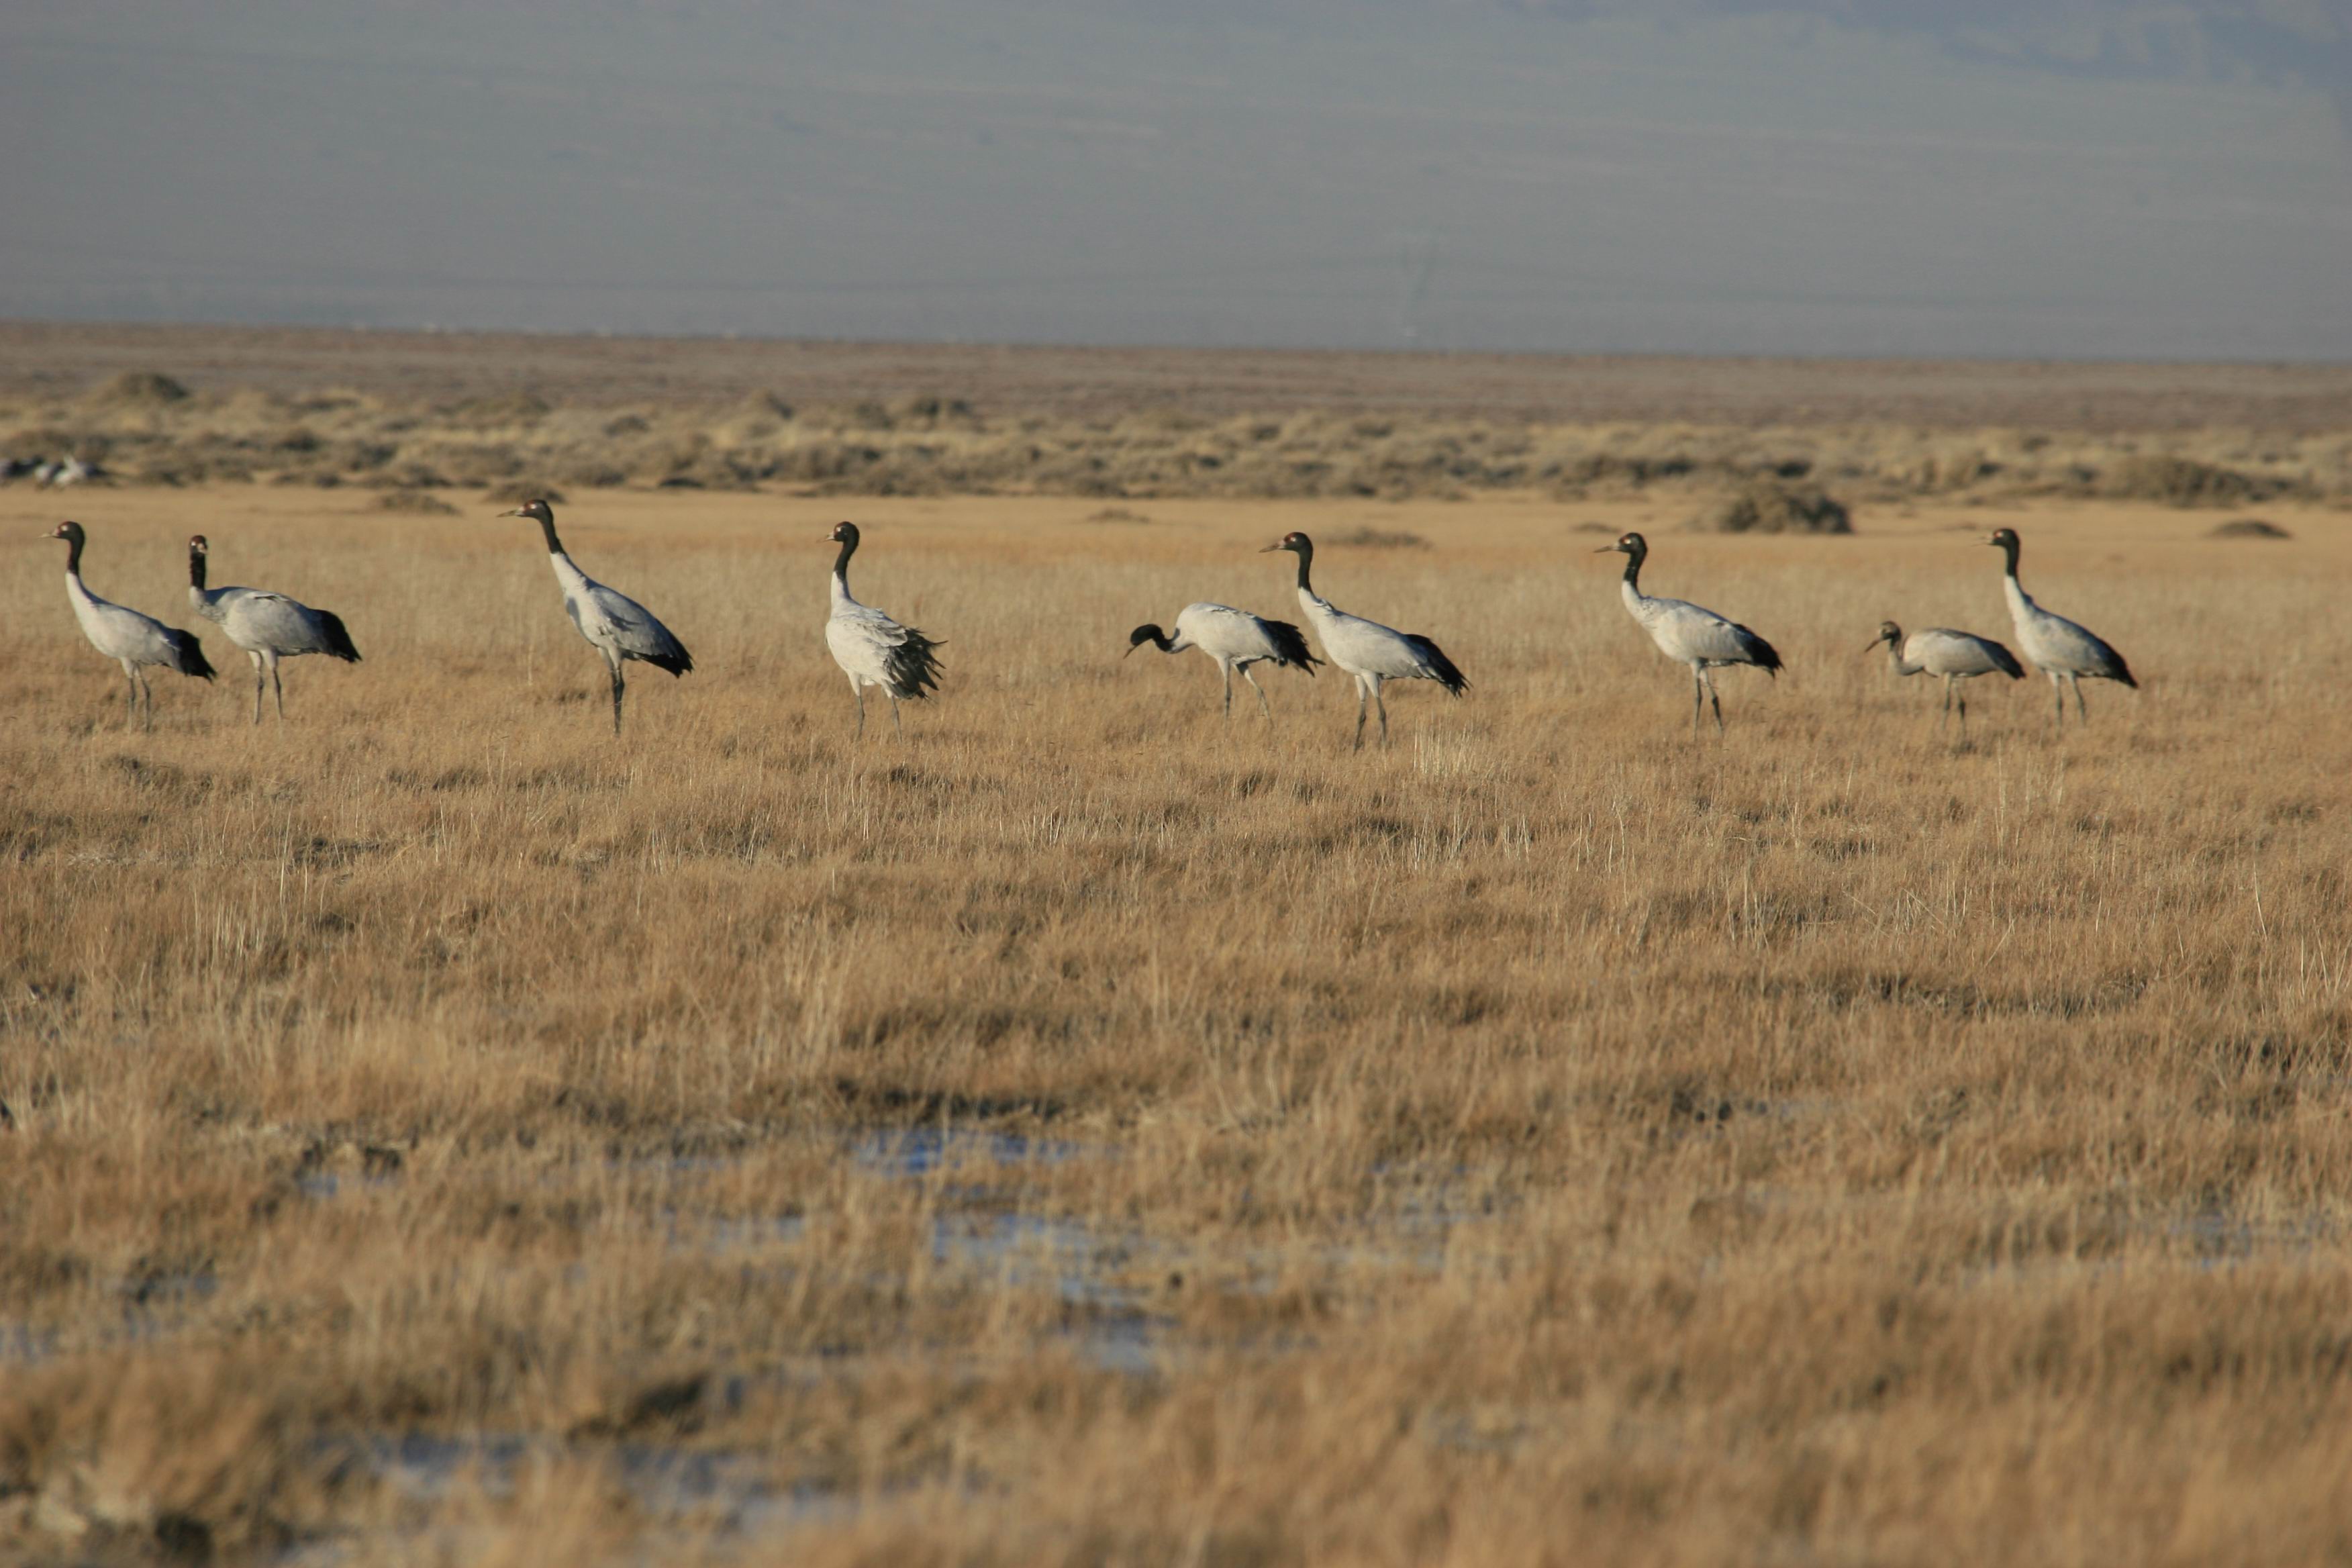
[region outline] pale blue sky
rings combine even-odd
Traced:
[[[2352,169],[2341,106],[2352,101],[2352,24],[2343,0],[869,0],[800,6],[693,0],[411,5],[336,0],[12,0],[0,25],[0,315],[915,339],[1669,352],[2257,358],[2352,355]]]

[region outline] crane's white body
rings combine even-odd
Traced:
[[[2100,637],[2076,623],[2041,607],[2022,588],[2017,575],[2018,541],[2013,530],[1999,530],[1989,542],[2005,548],[2004,595],[2021,652],[2052,682],[2058,722],[2063,726],[2064,693],[2070,689],[2075,694],[2079,719],[2087,723],[2087,711],[2078,682],[2083,679],[2107,679],[2136,688],[2137,682],[2121,655]]]
[[[89,590],[79,573],[79,560],[85,540],[78,523],[66,523],[51,537],[68,540],[69,552],[66,573],[68,598],[78,623],[91,646],[121,667],[126,680],[126,724],[136,720],[143,708],[147,726],[152,729],[152,692],[143,672],[147,667],[163,666],[209,680],[215,674],[194,635],[166,626],[152,617],[102,598]]]
[[[830,580],[830,607],[825,631],[828,649],[847,678],[856,702],[856,724],[853,739],[861,738],[865,716],[864,691],[868,686],[882,688],[890,701],[894,731],[904,734],[898,710],[900,700],[920,700],[936,688],[939,666],[932,649],[940,645],[919,631],[901,625],[886,612],[856,601],[847,586],[846,569],[859,540],[855,525],[843,523],[830,538],[844,544]]]
[[[1939,731],[1946,726],[1957,696],[1963,742],[1966,737],[1966,698],[1956,683],[1994,673],[2021,679],[2024,671],[2008,647],[1994,640],[1948,628],[1928,628],[1904,636],[1898,626],[1884,622],[1877,642],[1887,646],[1891,670],[1900,679],[1925,673],[1940,679],[1944,692],[1943,717],[1939,718]]]
[[[200,536],[191,543],[190,604],[198,615],[221,626],[229,641],[247,654],[255,671],[253,721],[260,723],[265,683],[273,688],[279,721],[285,718],[278,664],[282,658],[323,653],[352,663],[361,658],[339,616],[310,607],[281,594],[237,586],[213,588],[204,585],[206,545]]]
[[[88,639],[100,653],[121,664],[127,677],[134,677],[139,668],[159,665],[177,666],[178,659],[173,629],[140,612],[100,597],[88,589],[78,573],[68,573],[68,595],[77,621]]]
[[[1217,665],[1223,677],[1224,717],[1230,719],[1233,675],[1237,672],[1256,694],[1266,721],[1272,722],[1270,703],[1249,669],[1252,665],[1263,663],[1298,668],[1312,677],[1314,663],[1297,628],[1285,622],[1271,622],[1252,613],[1221,604],[1200,602],[1186,605],[1176,617],[1161,649],[1171,655],[1196,647]],[[1138,638],[1158,627],[1139,628]]]
[[[1754,666],[1776,677],[1782,662],[1769,643],[1746,626],[1712,611],[1685,601],[1650,596],[1639,587],[1639,575],[1646,558],[1646,542],[1641,534],[1631,532],[1596,552],[1621,552],[1630,557],[1621,585],[1621,596],[1627,612],[1664,656],[1691,668],[1694,680],[1693,731],[1697,731],[1702,706],[1711,704],[1719,732],[1724,729],[1719,701],[1710,673],[1713,668],[1742,665]]]
[[[1339,609],[1312,588],[1310,576],[1315,545],[1305,533],[1293,531],[1265,551],[1286,551],[1297,556],[1297,595],[1303,613],[1315,632],[1326,661],[1344,670],[1354,680],[1359,699],[1359,712],[1353,744],[1360,748],[1369,704],[1378,710],[1381,743],[1386,744],[1388,729],[1381,686],[1391,679],[1429,679],[1440,683],[1449,694],[1458,698],[1469,686],[1465,678],[1432,638],[1423,635],[1404,633]]]

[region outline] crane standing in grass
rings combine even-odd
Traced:
[[[1361,748],[1368,700],[1378,709],[1381,744],[1387,743],[1388,727],[1381,687],[1388,679],[1430,679],[1439,682],[1450,695],[1458,698],[1470,684],[1453,662],[1427,636],[1403,633],[1339,610],[1313,589],[1310,579],[1314,543],[1306,533],[1294,531],[1259,552],[1290,552],[1297,557],[1297,586],[1299,602],[1322,645],[1326,659],[1353,677],[1359,695],[1359,714],[1353,744]]]
[[[846,578],[849,563],[860,542],[860,531],[855,524],[845,520],[826,538],[840,546],[831,580],[831,609],[826,626],[827,644],[835,660],[847,676],[856,700],[856,727],[852,739],[861,738],[865,721],[864,689],[869,685],[882,687],[890,701],[894,732],[904,737],[898,707],[900,700],[921,700],[937,688],[940,667],[934,650],[944,643],[902,625],[880,610],[860,604],[850,594]]]
[[[1996,673],[2021,679],[2025,673],[2011,652],[2000,642],[1947,628],[1931,628],[1911,634],[1906,639],[1898,624],[1886,620],[1864,652],[1885,645],[1891,667],[1897,678],[1927,673],[1941,678],[1944,689],[1943,715],[1939,720],[1939,734],[1948,727],[1958,681]],[[1962,742],[1966,741],[1966,701],[1964,690],[1957,692]]]
[[[2001,527],[1988,537],[1984,542],[2005,551],[2004,592],[2018,642],[2026,658],[2053,682],[2057,723],[2063,728],[2064,691],[2072,688],[2076,698],[2079,721],[2087,724],[2087,712],[2078,682],[2082,678],[2114,679],[2135,689],[2137,684],[2122,656],[2105,642],[2079,625],[2042,608],[2021,589],[2017,574],[2021,540],[2014,530]]]
[[[80,563],[87,538],[80,523],[68,520],[46,537],[68,542],[67,578],[68,597],[78,621],[93,647],[120,665],[126,678],[126,728],[136,719],[143,702],[146,728],[152,730],[152,694],[142,670],[149,665],[164,665],[184,675],[212,680],[215,673],[194,634],[168,626],[132,609],[99,598],[87,588],[80,575]]]
[[[1690,667],[1694,677],[1693,734],[1697,735],[1702,704],[1711,704],[1720,735],[1725,728],[1710,670],[1715,668],[1750,664],[1774,676],[1783,668],[1780,657],[1769,642],[1754,632],[1711,611],[1683,601],[1652,597],[1640,591],[1639,577],[1648,548],[1642,533],[1630,531],[1594,552],[1622,552],[1629,557],[1622,583],[1622,595],[1627,611],[1668,658]]]
[[[231,642],[249,654],[255,674],[253,723],[261,723],[265,670],[281,724],[285,717],[278,665],[282,658],[309,654],[326,654],[349,663],[361,658],[341,619],[331,612],[312,609],[282,595],[243,587],[206,588],[209,542],[201,534],[189,540],[190,601],[197,614],[220,625]]]
[[[1270,705],[1248,668],[1260,662],[1300,669],[1312,678],[1316,664],[1298,628],[1290,623],[1265,619],[1248,612],[1206,601],[1187,605],[1175,619],[1172,638],[1155,623],[1139,626],[1130,634],[1129,654],[1148,643],[1171,655],[1196,647],[1217,664],[1223,676],[1223,716],[1230,721],[1233,676],[1237,670],[1255,692],[1267,722],[1272,723]]]
[[[632,599],[585,576],[560,543],[550,505],[541,499],[499,515],[529,518],[540,523],[567,613],[583,637],[604,657],[610,669],[614,730],[620,733],[625,689],[622,664],[629,660],[644,661],[676,677],[693,669],[693,658],[679,640],[648,611]]]

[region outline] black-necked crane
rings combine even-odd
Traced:
[[[1287,622],[1267,619],[1228,605],[1203,602],[1188,605],[1175,618],[1172,637],[1155,623],[1138,626],[1130,634],[1128,654],[1149,643],[1168,655],[1197,647],[1218,665],[1223,680],[1223,716],[1230,721],[1233,675],[1238,671],[1256,694],[1268,724],[1272,714],[1265,694],[1250,673],[1250,665],[1262,662],[1300,669],[1311,677],[1316,663],[1298,627]]]
[[[1939,734],[1947,728],[1957,694],[1962,742],[1966,740],[1966,698],[1956,683],[1989,674],[2000,674],[2021,679],[2025,673],[2011,652],[1998,641],[1948,628],[1929,628],[1906,636],[1896,622],[1885,621],[1864,652],[1885,645],[1894,674],[1902,678],[1925,673],[1940,678],[1944,689],[1943,714],[1939,721]]]
[[[88,589],[79,572],[87,535],[79,523],[69,521],[61,522],[47,538],[65,541],[69,547],[66,568],[68,598],[79,624],[92,646],[121,666],[126,679],[126,729],[137,717],[143,702],[146,727],[152,729],[152,693],[142,670],[149,666],[166,666],[184,675],[212,680],[215,673],[195,637],[129,608],[98,597]]]
[[[902,625],[883,611],[858,603],[850,593],[846,576],[850,562],[861,541],[856,525],[845,520],[825,537],[840,546],[831,578],[826,641],[835,659],[847,676],[856,700],[856,725],[853,739],[861,738],[865,720],[864,688],[880,686],[890,700],[894,731],[903,736],[898,704],[902,700],[921,700],[937,688],[940,666],[934,650],[945,643]]]
[[[1754,666],[1775,677],[1783,667],[1780,657],[1769,642],[1753,631],[1714,612],[1681,600],[1651,597],[1641,591],[1638,579],[1649,549],[1642,533],[1630,531],[1594,552],[1622,552],[1628,557],[1620,589],[1627,612],[1669,658],[1690,667],[1694,677],[1693,732],[1697,733],[1703,706],[1711,705],[1720,735],[1725,728],[1711,673],[1712,668],[1741,665]]]
[[[1458,698],[1470,683],[1434,641],[1423,635],[1404,633],[1339,610],[1313,589],[1310,577],[1315,545],[1306,533],[1293,531],[1260,552],[1290,552],[1297,557],[1297,584],[1298,600],[1323,648],[1325,659],[1353,678],[1359,696],[1359,714],[1353,744],[1361,747],[1368,702],[1378,710],[1381,743],[1387,742],[1388,727],[1381,687],[1389,679],[1428,679],[1439,682],[1450,695]]]
[[[2076,699],[2080,722],[2087,723],[2087,712],[2078,682],[2083,678],[2113,679],[2136,689],[2137,684],[2122,656],[2105,641],[2079,625],[2042,608],[2021,589],[2017,574],[2021,540],[2014,530],[2001,527],[1984,542],[2005,552],[2004,593],[2021,650],[2053,683],[2057,721],[2063,728],[2064,691],[2072,688]]]
[[[349,663],[361,658],[341,619],[331,612],[313,609],[280,594],[242,587],[207,588],[208,540],[201,534],[189,539],[190,601],[197,614],[220,625],[231,642],[250,656],[255,674],[253,723],[261,722],[264,679],[273,691],[279,721],[285,719],[278,666],[280,659],[309,654],[324,654]]]
[[[569,557],[559,539],[550,505],[542,499],[499,515],[529,518],[540,523],[567,614],[583,638],[601,653],[609,666],[614,733],[620,733],[625,689],[623,665],[629,660],[643,661],[677,677],[693,669],[693,658],[679,640],[646,608],[624,595],[589,578]]]

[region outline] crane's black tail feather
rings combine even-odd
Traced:
[[[677,678],[694,669],[694,662],[688,651],[673,638],[666,648],[651,653],[624,656],[637,658]]]
[[[1449,694],[1457,698],[1467,689],[1469,683],[1459,669],[1436,644],[1426,637],[1415,634],[1406,634],[1406,639],[1409,645],[1428,662],[1432,678],[1438,680]]]
[[[1747,639],[1749,661],[1777,679],[1777,674],[1784,668],[1780,656],[1769,643],[1748,628],[1735,624],[1735,628]]]
[[[1985,644],[2000,671],[2012,679],[2022,679],[2025,673],[2021,666],[2013,654],[2005,645],[1987,639]]]
[[[173,666],[180,674],[213,680],[216,672],[204,652],[201,644],[193,634],[173,628],[164,628],[163,634],[173,655]]]
[[[900,700],[921,700],[937,688],[941,668],[934,650],[944,643],[930,638],[915,628],[907,627],[904,640],[890,650],[886,658],[887,690]]]
[[[1265,620],[1261,623],[1265,628],[1276,650],[1277,666],[1299,668],[1313,677],[1314,666],[1321,662],[1313,657],[1300,629],[1293,624],[1276,620]]]
[[[326,651],[332,657],[347,662],[359,662],[361,658],[341,619],[331,611],[317,611],[327,644]]]

